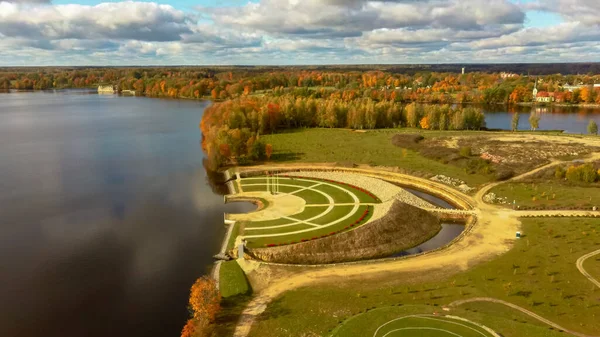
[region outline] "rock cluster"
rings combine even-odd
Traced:
[[[483,198],[484,202],[494,204],[508,204],[509,202],[507,198],[506,197],[502,198],[503,197],[499,197],[494,193],[493,192],[486,194]]]
[[[430,179],[430,180],[442,183],[451,186],[455,187],[464,193],[469,193],[475,189],[471,187],[470,187],[463,181],[462,180],[449,177],[442,175],[437,175],[431,178]]]
[[[483,152],[480,157],[483,159],[488,160],[494,163],[500,163],[504,161],[504,158],[500,156],[491,154],[487,152]]]

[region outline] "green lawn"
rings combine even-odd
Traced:
[[[317,216],[327,210],[328,206],[316,206],[312,207],[306,207],[303,212],[290,216],[292,218],[300,220],[307,220]]]
[[[600,331],[600,290],[578,272],[575,263],[580,256],[600,248],[600,239],[597,234],[600,229],[600,219],[584,218],[558,218],[554,219],[523,219],[523,238],[517,241],[512,250],[496,259],[477,266],[463,273],[453,270],[443,270],[421,274],[397,274],[365,279],[337,279],[332,283],[290,291],[285,293],[271,304],[253,327],[251,336],[325,336],[349,318],[367,310],[394,305],[427,305],[438,308],[456,300],[475,297],[493,297],[519,305],[567,328],[586,334],[595,335]],[[560,336],[541,323],[533,321],[509,308],[497,304],[473,303],[459,307],[453,314],[467,318],[475,319],[507,337],[529,336],[533,337]],[[346,336],[365,336],[359,333]]]
[[[354,206],[335,206],[330,212],[323,216],[312,221],[311,222],[318,225],[325,225],[332,222],[337,220],[349,214],[352,210]],[[361,208],[359,207],[355,214],[361,214]],[[362,211],[367,207],[363,206]]]
[[[243,271],[235,260],[232,261],[228,261],[222,262],[220,269],[219,284],[221,295],[225,298],[240,295],[247,294],[252,291]]]
[[[324,195],[314,191],[310,190],[303,190],[301,191],[293,194],[296,196],[301,198],[305,200],[307,205],[320,205],[329,204],[329,201]]]
[[[271,160],[277,161],[296,162],[311,162],[318,163],[331,162],[365,164],[384,166],[396,166],[410,173],[427,176],[442,174],[466,181],[471,186],[477,186],[489,181],[493,177],[476,174],[467,174],[463,168],[446,164],[426,158],[415,152],[394,146],[391,142],[392,135],[401,132],[416,132],[412,130],[406,130],[392,129],[376,130],[360,133],[345,129],[301,129],[270,135],[264,135],[262,139],[267,143],[272,144],[275,151]],[[425,135],[438,136],[464,135],[466,132],[437,132],[420,132]],[[475,136],[482,133],[471,132]]]
[[[256,235],[277,234],[282,233],[291,232],[308,229],[315,227],[309,225],[303,224],[296,224],[296,225],[278,228],[265,229],[257,230],[246,230],[244,234],[249,236]],[[249,240],[253,240],[255,239],[251,239]]]
[[[314,188],[317,190],[319,190],[329,195],[333,198],[335,203],[354,203],[354,199],[347,193],[345,191],[333,186],[327,185],[320,185]],[[353,188],[351,192],[355,192]]]
[[[318,238],[325,235],[329,235],[334,232],[338,233],[361,225],[367,222],[373,214],[373,206],[360,206],[357,212],[352,216],[345,220],[333,225],[302,233],[271,237],[257,238],[247,238],[247,246],[253,248],[259,248],[264,247],[270,244],[284,244],[299,243],[303,239],[309,240],[312,238]],[[336,220],[348,214],[353,206],[336,206],[330,213],[320,218],[313,220],[312,223],[317,224],[326,224]],[[368,207],[370,213],[365,217],[361,223],[352,227],[348,227],[359,219]],[[285,227],[274,230],[274,233],[283,233],[291,231],[290,229],[297,227]],[[262,234],[262,231],[246,231],[244,235]]]
[[[516,182],[503,184],[489,191],[494,193],[499,197],[507,197],[511,204],[506,207],[512,207],[513,200],[516,200],[516,204],[524,208],[553,209],[584,209],[588,210],[595,206],[600,206],[600,193],[598,187],[581,187],[564,185],[563,183],[550,181],[550,182],[535,183],[529,182]]]
[[[584,262],[583,266],[586,271],[593,277],[597,280],[600,281],[600,254],[589,258]],[[596,232],[600,231],[600,228],[596,231]]]
[[[246,222],[246,228],[256,228],[267,227],[283,225],[288,224],[294,222],[294,221],[288,219],[280,218],[279,219],[260,221],[252,221]]]
[[[421,327],[445,330],[466,337],[493,337],[490,333],[478,326],[464,321],[438,316],[419,316],[425,313],[431,313],[440,310],[434,307],[422,306],[390,306],[369,311],[351,318],[332,333],[332,337],[359,336],[370,336],[381,337],[389,333],[393,337],[416,336],[424,337],[453,336],[438,330],[417,329]]]

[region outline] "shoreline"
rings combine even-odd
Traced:
[[[230,237],[233,231],[234,225],[235,227],[235,222],[230,221],[226,220],[224,214],[224,225],[227,226],[227,229],[221,245],[221,249],[217,255],[225,255]],[[214,265],[210,274],[215,281],[218,289],[220,289],[220,268],[223,260],[214,261]],[[229,194],[224,196],[224,203],[228,202],[227,201],[227,196],[231,195],[236,193],[234,188],[231,183],[226,183],[227,187],[229,191]],[[230,174],[228,169],[223,172],[226,181],[230,179]]]
[[[507,103],[488,103],[466,102],[458,102],[438,103],[411,101],[401,102],[403,104],[412,104],[410,103],[433,105],[441,105],[445,104],[456,105],[479,105],[486,106],[499,105],[508,107],[513,106],[550,107],[554,106],[558,107],[575,108],[596,108],[600,109],[600,104],[594,103],[580,103],[578,104],[550,102],[546,103],[529,102]],[[222,102],[227,100],[217,99],[213,99],[209,96],[204,96],[200,98],[177,96],[179,97],[157,96],[150,96],[143,94],[137,95],[123,95],[115,91],[114,95],[121,96],[130,96],[163,99],[177,100],[177,99],[207,102]],[[81,88],[62,88],[40,89],[16,89],[0,90],[1,93],[22,92],[33,92],[56,91],[81,90],[88,90],[92,93],[98,93],[97,87],[85,87]]]

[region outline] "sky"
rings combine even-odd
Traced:
[[[563,62],[600,62],[600,0],[278,0],[169,0],[159,1],[57,0],[0,0],[0,66],[67,65],[77,66],[94,65],[261,65],[461,63]]]

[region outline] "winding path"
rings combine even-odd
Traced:
[[[600,288],[600,282],[593,277],[584,269],[583,264],[587,259],[600,254],[600,249],[593,252],[587,254],[581,257],[577,260],[576,265],[577,269],[591,282]]]
[[[528,216],[549,216],[545,213],[530,211],[515,211],[485,203],[482,198],[493,188],[508,181],[493,183],[485,186],[477,192],[474,198],[436,182],[402,174],[360,169],[335,169],[358,173],[373,177],[378,177],[398,183],[417,186],[426,191],[434,190],[438,194],[442,194],[451,200],[458,200],[461,205],[473,205],[468,211],[474,213],[477,218],[477,223],[470,230],[466,230],[454,243],[439,250],[405,259],[367,262],[360,264],[328,266],[321,269],[302,272],[291,276],[274,280],[268,287],[256,294],[243,312],[234,333],[234,337],[247,337],[255,320],[266,308],[271,301],[287,291],[337,277],[344,278],[368,274],[399,272],[429,271],[445,267],[452,267],[458,270],[464,270],[473,265],[500,255],[508,251],[512,246],[514,234],[520,227],[519,217]],[[568,331],[536,314],[513,304],[499,300],[487,298],[478,298],[455,302],[453,306],[476,301],[486,301],[500,303],[516,309],[558,329]],[[512,182],[565,162],[555,161],[508,180]],[[591,281],[600,286],[580,265],[589,257],[600,254],[600,250],[586,255],[578,260],[578,269]],[[587,216],[590,212],[562,211],[552,211],[553,214],[561,216]],[[291,166],[286,164],[285,169],[310,169],[310,166]],[[596,153],[585,161],[600,160],[600,153]],[[277,169],[271,166],[259,166],[255,170]],[[580,337],[592,337],[587,335],[569,331],[574,335]]]
[[[563,331],[578,337],[598,337],[596,336],[588,335],[569,330],[565,328],[530,311],[526,309],[511,303],[502,300],[491,298],[481,297],[473,298],[462,300],[455,301],[448,305],[450,307],[456,307],[467,303],[482,302],[487,302],[501,304],[507,306],[523,313],[558,330]]]

